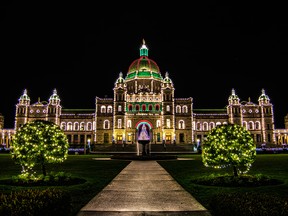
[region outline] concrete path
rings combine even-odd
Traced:
[[[144,216],[149,215],[158,216],[163,215],[167,216],[194,215],[209,216],[211,215],[206,208],[205,208],[177,183],[169,174],[166,170],[159,165],[156,161],[149,160],[147,161],[133,161],[129,164],[99,193],[81,209],[77,216],[94,216],[98,215],[121,216]]]

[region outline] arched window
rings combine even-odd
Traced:
[[[251,120],[249,123],[249,130],[254,130],[254,124]]]
[[[131,105],[133,104],[129,104],[128,109],[130,111],[132,111],[133,106]]]
[[[61,128],[64,132],[66,129],[66,124],[67,123],[63,122],[61,124]]]
[[[196,126],[196,130],[200,131],[201,129],[201,123],[199,122],[197,122]]]
[[[67,130],[71,131],[72,129],[72,122],[68,122],[67,126]]]
[[[215,123],[214,122],[210,122],[209,125],[209,130],[211,130],[215,127]]]
[[[80,124],[80,129],[81,131],[85,130],[85,124],[86,123],[82,122]]]
[[[87,130],[90,131],[92,130],[92,124],[93,123],[89,122],[87,124]]]
[[[261,129],[261,125],[259,121],[255,122],[255,128],[256,130],[260,130]]]
[[[169,112],[170,112],[170,106],[168,104],[166,107],[166,111]]]
[[[102,105],[104,106],[101,106],[101,113],[106,113],[106,106]]]
[[[153,108],[151,104],[150,103],[148,107],[149,111],[152,111],[152,107]]]
[[[203,129],[204,131],[208,131],[208,124],[209,123],[205,122],[203,124]]]
[[[155,109],[157,111],[161,110],[160,109],[160,108],[159,104],[156,104]]]
[[[188,108],[185,104],[182,108],[183,113],[188,113]]]
[[[170,119],[166,119],[166,126],[167,128],[171,128],[171,123]]]
[[[247,122],[246,121],[242,121],[244,122],[242,123],[244,128],[247,130],[248,130],[247,126]]]
[[[109,120],[104,120],[103,125],[103,129],[109,129],[110,128],[110,124]]]
[[[122,106],[120,104],[118,107],[118,112],[121,112],[122,110]]]
[[[79,130],[79,123],[78,122],[74,122],[74,130],[77,131]]]
[[[181,113],[181,107],[182,106],[178,105],[176,107],[176,113]]]
[[[180,120],[178,124],[178,128],[181,129],[185,129],[185,124],[184,120]]]
[[[158,120],[156,122],[156,127],[159,128],[161,127],[161,122],[162,121]]]
[[[127,128],[131,128],[132,126],[132,124],[131,120],[128,120],[127,123]]]
[[[112,106],[109,105],[107,109],[107,113],[112,113]]]
[[[139,111],[140,110],[140,106],[137,104],[135,108],[136,108],[136,111]]]
[[[144,103],[142,106],[142,111],[146,111],[146,105]]]

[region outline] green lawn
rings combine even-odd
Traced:
[[[191,179],[214,173],[223,173],[228,172],[232,174],[232,170],[228,169],[224,170],[204,167],[201,160],[201,155],[178,155],[179,159],[184,157],[190,160],[176,160],[158,161],[160,165],[166,169],[176,180],[201,203],[209,210],[209,199],[214,195],[220,192],[251,191],[274,194],[288,198],[288,154],[269,154],[258,155],[255,162],[250,170],[249,174],[263,174],[283,181],[283,184],[274,186],[252,187],[228,187],[206,186],[198,185],[191,183]],[[72,174],[74,177],[83,178],[87,181],[83,184],[68,186],[57,186],[63,189],[69,191],[72,197],[73,205],[72,214],[73,216],[91,199],[113,179],[125,166],[129,164],[129,161],[113,160],[95,160],[96,157],[103,157],[103,155],[69,155],[67,160],[64,163],[55,165],[49,165],[47,171],[63,171]],[[7,179],[19,174],[21,170],[20,165],[15,165],[9,154],[0,154],[0,179]],[[0,193],[5,193],[16,190],[22,190],[28,188],[16,186],[0,185]],[[47,188],[47,186],[42,186],[34,188]],[[39,174],[41,171],[36,169]]]
[[[69,191],[72,197],[73,206],[72,213],[73,216],[90,200],[108,184],[121,170],[129,164],[129,161],[103,160],[95,160],[92,158],[99,157],[104,157],[101,155],[69,155],[67,160],[63,164],[49,165],[46,171],[63,171],[69,173],[74,177],[82,178],[87,181],[83,184],[75,185],[71,186],[57,187]],[[0,154],[0,162],[1,166],[0,173],[0,179],[4,179],[11,178],[11,176],[20,174],[22,168],[18,165],[15,165],[9,154]],[[28,188],[14,186],[0,185],[0,192],[10,192],[10,191],[27,189]],[[42,185],[41,187],[32,187],[35,188],[48,188]],[[37,173],[41,174],[41,170],[36,169]]]
[[[244,192],[255,192],[272,194],[278,196],[284,197],[288,200],[288,154],[261,154],[257,155],[256,159],[251,168],[248,174],[254,175],[255,174],[261,174],[273,178],[278,179],[284,182],[283,184],[271,186],[251,187],[228,187],[206,186],[198,185],[191,183],[191,179],[196,178],[203,176],[207,176],[213,174],[226,173],[233,174],[231,169],[220,169],[208,168],[203,165],[201,159],[201,155],[192,155],[182,156],[184,157],[194,159],[192,160],[162,161],[159,161],[159,164],[168,171],[175,180],[180,184],[190,193],[203,205],[209,210],[209,202],[211,197],[219,193]]]

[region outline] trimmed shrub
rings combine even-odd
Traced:
[[[68,193],[61,190],[52,188],[50,188],[43,190],[33,190],[31,189],[13,192],[9,194],[0,194],[0,215],[15,216],[20,216],[18,215],[25,216],[51,216],[69,215],[71,210],[71,198]]]

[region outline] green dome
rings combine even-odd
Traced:
[[[160,73],[160,70],[156,62],[149,58],[148,57],[148,49],[146,45],[145,46],[145,42],[143,39],[143,43],[140,49],[140,58],[139,58],[135,60],[130,64],[126,78],[127,79],[132,79],[136,77],[139,78],[150,78],[150,77],[158,79],[162,79],[162,77]]]

